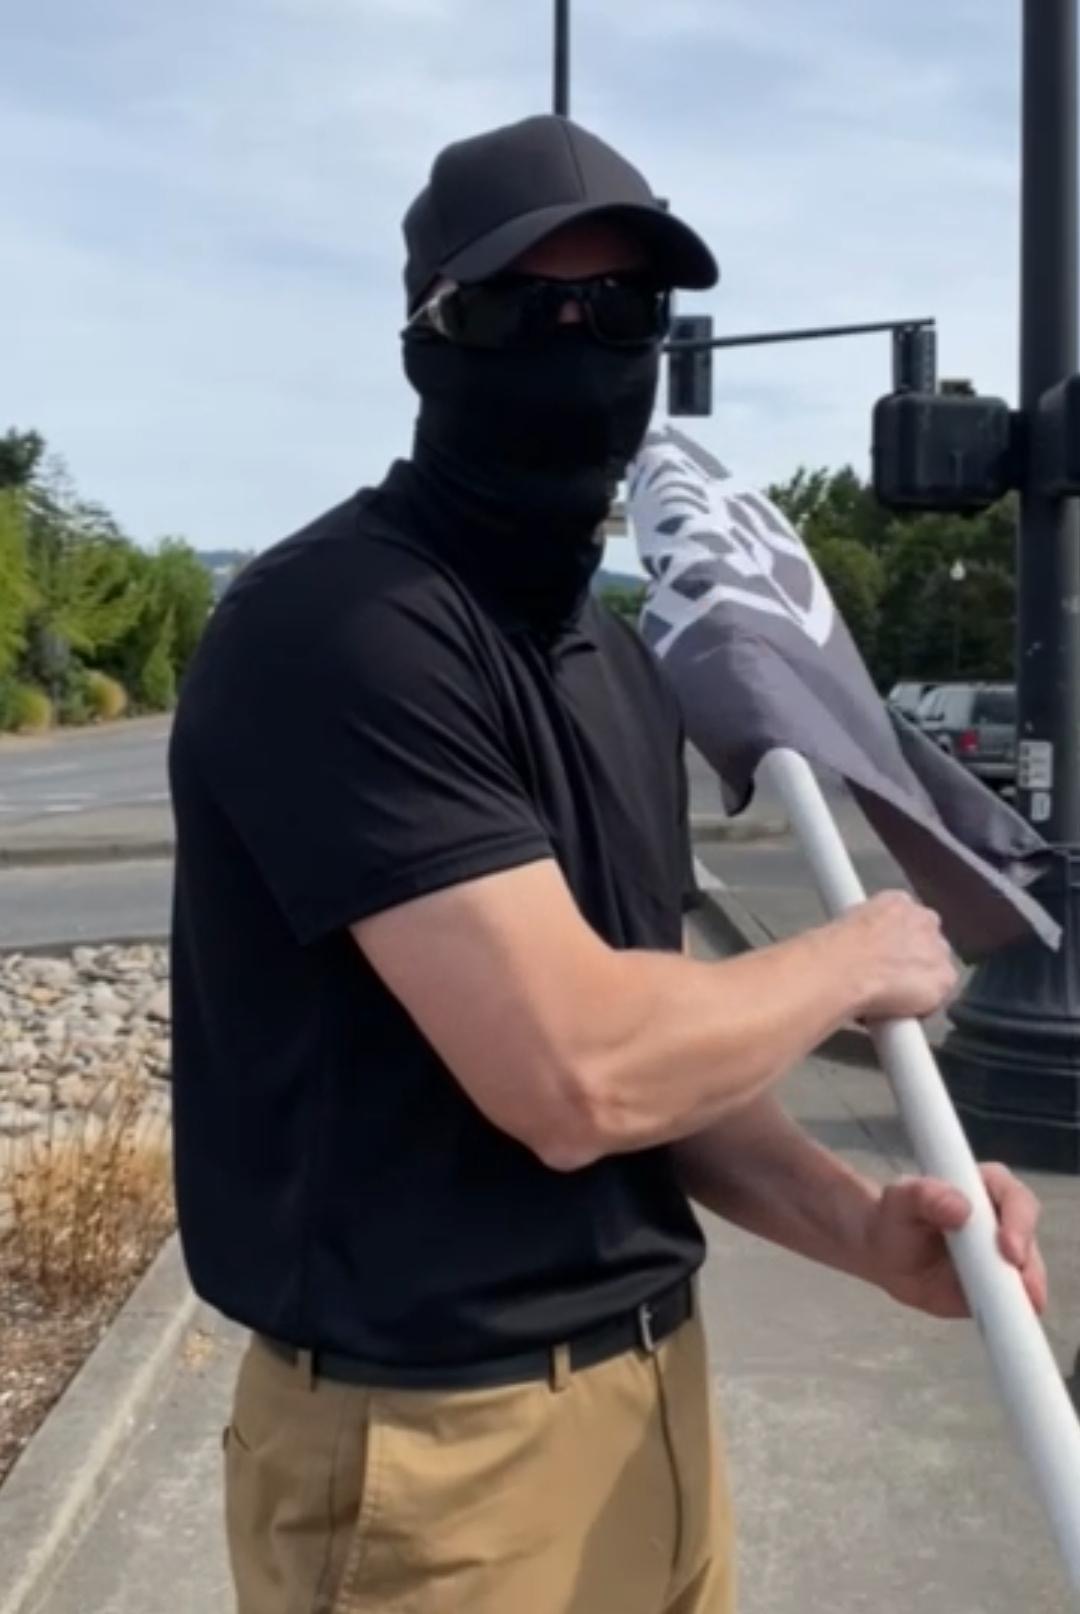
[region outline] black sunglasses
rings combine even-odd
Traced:
[[[452,341],[476,348],[503,349],[539,345],[566,324],[562,315],[568,301],[577,305],[593,338],[608,346],[644,346],[664,339],[671,326],[671,294],[645,275],[613,273],[579,280],[564,280],[509,273],[485,282],[451,288],[435,296],[413,316],[409,328],[425,326]]]

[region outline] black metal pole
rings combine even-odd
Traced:
[[[1022,233],[1021,408],[1033,423],[1042,396],[1077,369],[1080,284],[1078,277],[1077,64],[1077,0],[1026,0],[1024,31],[1024,168]],[[1055,844],[1080,845],[1080,557],[1080,505],[1075,498],[1051,498],[1029,485],[1022,493],[1018,563],[1019,727],[1021,745],[1052,746],[1052,781],[1048,788],[1021,787],[1021,807]],[[1029,749],[1021,754],[1037,764]],[[1031,777],[1040,781],[1038,764]]]
[[[555,0],[554,74],[553,109],[558,116],[569,117],[570,63],[570,0]]]
[[[1027,445],[1017,540],[1019,806],[1054,848],[1051,867],[1034,890],[1064,927],[1063,948],[1057,955],[1033,941],[1008,950],[980,966],[951,1015],[955,1028],[943,1049],[943,1068],[958,1109],[978,1150],[1023,1164],[1080,1173],[1080,505],[1075,497],[1050,496],[1039,474],[1041,450],[1040,404],[1050,390],[1076,370],[1078,354],[1077,0],[1024,0],[1021,348],[1021,418]]]
[[[958,595],[958,586],[954,584],[953,590],[952,607],[953,628],[952,661],[953,680],[957,679],[959,674],[960,658],[960,603]]]

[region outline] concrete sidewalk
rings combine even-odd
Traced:
[[[876,1292],[712,1223],[703,1292],[722,1414],[727,1427],[739,1510],[744,1614],[892,1614],[915,1609],[954,1614],[1060,1614],[1071,1605],[1049,1536],[991,1390],[978,1337],[970,1324],[939,1324],[891,1304]],[[137,1438],[121,1457],[99,1508],[33,1614],[225,1614],[232,1607],[220,1515],[221,1437],[241,1342],[237,1331],[204,1314],[185,1340]],[[910,1166],[884,1083],[872,1074],[817,1061],[806,1065],[789,1083],[786,1101],[819,1138],[860,1168],[884,1177]],[[1080,1243],[1076,1238],[1080,1184],[1048,1177],[1036,1183],[1046,1202],[1046,1245],[1055,1291],[1049,1330],[1062,1368],[1071,1368],[1080,1336]]]
[[[697,921],[710,937],[717,952],[727,956],[758,949],[801,934],[824,923],[827,917],[817,892],[808,882],[801,884],[734,884],[716,875],[717,857],[711,857],[707,841],[695,840],[702,902]],[[866,1027],[852,1025],[835,1032],[821,1052],[831,1058],[848,1063],[876,1066],[876,1056]],[[943,1044],[951,1026],[946,1011],[939,1011],[924,1022],[928,1039],[936,1049]],[[971,968],[959,963],[962,985],[969,979]],[[768,843],[781,849],[791,843],[784,837]],[[894,886],[906,885],[898,870]],[[722,863],[726,874],[731,872],[727,863]]]

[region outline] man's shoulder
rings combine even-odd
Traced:
[[[658,719],[681,728],[681,715],[674,689],[664,667],[636,627],[611,609],[599,598],[592,596],[587,607],[586,622],[590,634],[615,672],[617,685],[625,700],[637,704],[639,712],[644,709],[637,703],[649,702]]]
[[[400,620],[403,633],[429,619],[441,622],[461,616],[461,593],[452,575],[427,548],[416,531],[383,504],[377,488],[361,490],[256,556],[239,574],[218,610],[215,638],[227,637],[232,641],[271,633],[281,646],[306,636],[309,647],[332,638],[338,625],[349,631],[359,617],[368,623],[382,616]]]
[[[375,491],[362,490],[256,557],[237,578],[212,616],[187,678],[184,705],[222,707],[230,692],[245,700],[283,685],[342,689],[407,682],[440,657],[461,663],[475,652],[474,618],[456,583],[404,524],[387,518]]]
[[[240,574],[237,593],[254,584],[265,587],[268,583],[282,581],[293,587],[308,579],[321,581],[329,574],[339,573],[343,583],[369,594],[375,579],[426,576],[437,582],[441,572],[413,530],[386,507],[378,488],[364,488],[263,551]]]
[[[620,664],[630,674],[645,683],[660,687],[666,685],[666,678],[657,657],[645,642],[637,628],[593,594],[587,604],[585,618],[588,631],[609,657]]]

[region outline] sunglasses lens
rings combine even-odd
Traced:
[[[649,342],[663,336],[667,330],[669,318],[667,294],[644,282],[611,278],[594,284],[590,301],[590,308],[596,335],[602,340],[614,344]]]
[[[440,328],[450,339],[474,347],[494,349],[526,346],[545,341],[559,328],[567,301],[577,302],[597,340],[613,345],[649,343],[665,336],[670,324],[670,294],[645,281],[613,276],[582,282],[566,282],[524,276],[510,276],[459,288],[440,304]]]
[[[493,281],[460,288],[449,300],[452,313],[446,325],[447,334],[454,339],[471,346],[487,348],[503,348],[518,345],[528,338],[531,325],[535,323],[535,310],[531,309],[528,293],[520,284]]]

